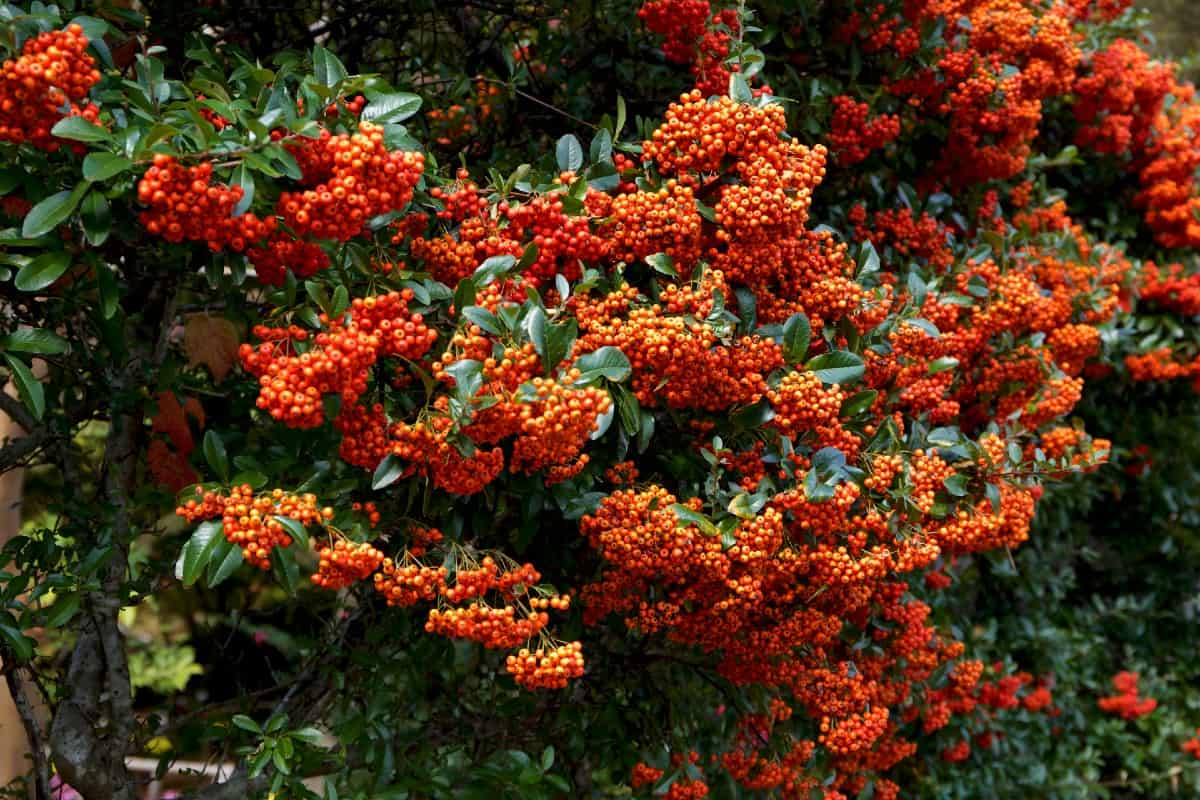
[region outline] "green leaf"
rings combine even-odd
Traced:
[[[280,583],[289,594],[295,594],[299,580],[299,567],[291,549],[275,547],[271,552],[271,560],[273,572]]]
[[[214,548],[209,560],[206,578],[206,583],[210,588],[218,586],[231,576],[244,562],[242,548],[222,537]]]
[[[861,277],[871,273],[878,272],[881,266],[878,254],[870,240],[863,242],[860,248],[858,258],[858,271],[857,276]]]
[[[854,395],[848,398],[843,402],[839,412],[840,417],[852,417],[870,408],[874,403],[878,396],[878,391],[874,390],[865,390]]]
[[[485,308],[478,306],[470,306],[462,310],[462,315],[466,320],[488,333],[498,336],[504,332],[499,319],[490,311]]]
[[[682,527],[693,525],[700,529],[707,536],[717,536],[720,530],[703,514],[681,504],[672,504],[669,508],[676,515],[678,524]]]
[[[332,318],[337,319],[341,318],[350,306],[349,291],[345,285],[339,285],[335,290],[331,302]]]
[[[968,489],[968,477],[960,474],[954,474],[944,479],[943,484],[946,489],[952,496],[959,497],[963,497],[967,495]]]
[[[374,96],[363,110],[360,118],[365,121],[370,121],[379,124],[400,122],[414,115],[421,108],[422,100],[418,95],[408,93],[395,93]]]
[[[960,363],[957,358],[949,356],[943,356],[931,362],[928,368],[928,374],[932,375],[952,369]]]
[[[80,595],[74,591],[58,595],[53,605],[46,610],[46,617],[42,627],[51,629],[60,628],[68,622],[77,612],[80,606]]]
[[[134,165],[131,159],[125,157],[106,152],[95,152],[87,155],[84,159],[82,167],[82,174],[86,181],[93,182],[103,181],[127,170]]]
[[[856,354],[846,351],[833,351],[815,357],[806,364],[806,368],[816,373],[823,383],[834,384],[850,383],[861,379],[865,373],[865,365],[861,357]]]
[[[505,275],[513,268],[516,263],[515,257],[511,255],[490,256],[475,270],[473,276],[476,286],[486,286]]]
[[[743,492],[733,498],[727,506],[727,510],[732,514],[742,519],[753,519],[765,504],[767,498]]]
[[[119,288],[117,283],[115,271],[107,265],[101,263],[96,266],[98,289],[100,300],[100,310],[104,319],[110,319],[115,313],[119,303]]]
[[[81,219],[87,241],[94,246],[98,246],[106,241],[111,231],[111,212],[107,199],[98,191],[92,191],[87,194],[82,203],[81,210]]]
[[[811,340],[811,324],[804,313],[795,313],[783,325],[783,354],[786,362],[791,366],[802,362],[809,348]]]
[[[752,103],[754,99],[753,93],[745,77],[739,73],[731,73],[729,81],[729,95],[736,103]]]
[[[607,129],[601,128],[594,136],[590,145],[589,152],[590,161],[594,163],[606,162],[610,161],[612,157],[612,136]]]
[[[318,45],[313,49],[313,62],[315,78],[320,84],[331,88],[337,85],[347,77],[348,73],[345,67],[339,59],[322,46]]]
[[[646,257],[645,261],[658,272],[673,277],[679,277],[679,274],[675,266],[674,261],[670,256],[664,253],[656,253]]]
[[[112,140],[112,136],[108,130],[101,126],[94,124],[81,116],[67,116],[56,123],[51,130],[51,134],[59,138],[83,142],[108,142]]]
[[[23,328],[0,338],[0,349],[21,352],[49,355],[63,354],[68,348],[67,340],[53,332],[42,329],[28,328]]]
[[[393,455],[387,455],[380,463],[374,472],[372,480],[372,489],[379,490],[391,485],[403,474],[404,468],[403,462]]]
[[[0,636],[4,639],[16,660],[21,661],[27,661],[33,656],[36,640],[24,635],[20,627],[10,613],[4,612],[0,617]]]
[[[576,383],[583,384],[594,382],[602,378],[617,382],[623,381],[631,375],[632,369],[629,360],[619,348],[612,346],[604,346],[593,352],[580,357],[574,365],[582,372]]]
[[[547,373],[551,374],[571,355],[578,333],[578,324],[576,319],[571,318],[564,324],[550,324],[547,329],[545,362],[547,366]]]
[[[233,716],[231,720],[234,726],[251,733],[262,734],[262,728],[252,719],[245,715],[239,714]]]
[[[326,290],[322,284],[316,281],[305,281],[305,290],[310,299],[326,314],[332,317],[332,303]]]
[[[464,310],[469,307],[474,305],[478,290],[474,280],[470,277],[466,277],[461,280],[454,291],[453,300],[453,304],[458,314],[461,316]]]
[[[76,208],[90,185],[86,182],[82,182],[73,190],[64,190],[44,199],[32,208],[25,218],[22,225],[22,236],[27,239],[33,239],[50,232],[69,217]]]
[[[304,525],[297,520],[283,515],[275,515],[274,518],[277,521],[287,530],[293,541],[306,548],[310,546],[310,541],[308,533]]]
[[[183,582],[185,586],[192,586],[208,565],[209,560],[219,540],[224,540],[221,521],[211,520],[200,524],[184,546],[175,565],[175,576]]]
[[[230,186],[238,186],[243,190],[243,194],[231,213],[233,217],[239,217],[246,213],[252,204],[255,194],[256,186],[253,173],[244,163],[238,165],[231,174]]]
[[[581,144],[574,135],[568,134],[559,139],[556,146],[556,156],[558,168],[562,171],[577,171],[583,166],[583,152]]]
[[[292,738],[314,746],[320,745],[324,738],[322,733],[319,729],[310,726],[289,732],[288,736]]]
[[[229,464],[224,444],[218,434],[210,429],[205,435],[203,442],[203,450],[206,461],[211,469],[224,481],[229,481]]]
[[[18,271],[15,281],[16,288],[25,292],[33,292],[42,290],[54,283],[58,278],[62,276],[71,264],[72,259],[70,254],[62,250],[43,253],[26,264]]]
[[[15,357],[5,353],[4,358],[8,365],[22,401],[36,419],[41,420],[45,413],[45,402],[44,389],[41,383],[37,380],[28,366]]]

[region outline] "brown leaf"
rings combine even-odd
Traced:
[[[203,314],[190,315],[185,324],[183,342],[184,348],[189,360],[189,367],[203,365],[208,368],[216,382],[222,381],[231,369],[236,359],[239,343],[236,327],[228,320]]]

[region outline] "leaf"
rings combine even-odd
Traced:
[[[858,258],[858,273],[857,277],[862,277],[871,273],[878,272],[880,268],[880,258],[871,241],[868,240],[863,242],[860,248]]]
[[[811,339],[811,324],[804,313],[795,313],[783,325],[783,354],[786,362],[790,365],[798,364],[802,361],[807,353]]]
[[[248,732],[258,734],[262,733],[261,727],[252,719],[245,715],[239,714],[233,716],[231,720],[234,726]]]
[[[107,142],[112,140],[112,134],[105,128],[95,124],[81,116],[67,116],[55,124],[51,130],[51,134],[59,138],[83,142]]]
[[[673,277],[679,277],[679,274],[675,266],[674,261],[670,256],[664,253],[656,253],[646,257],[644,260],[658,272]]]
[[[556,146],[556,153],[557,165],[561,171],[577,171],[583,166],[583,152],[581,144],[574,135],[568,134],[559,139]]]
[[[203,451],[206,461],[210,467],[223,481],[227,481],[229,477],[229,464],[224,444],[215,431],[209,429],[203,440]]]
[[[736,103],[752,103],[754,99],[753,93],[745,77],[739,73],[731,73],[729,81],[729,95]]]
[[[217,542],[224,539],[221,521],[210,520],[200,524],[184,546],[175,565],[175,576],[187,586],[194,584],[207,565]]]
[[[4,612],[0,617],[0,635],[7,643],[17,661],[27,661],[33,656],[36,640],[24,635],[16,621],[9,612]]]
[[[282,515],[275,515],[274,519],[278,522],[286,529],[293,540],[305,547],[310,547],[310,541],[308,533],[304,525],[299,521],[290,517]]]
[[[240,187],[244,193],[232,210],[232,217],[240,217],[248,211],[253,202],[256,186],[253,171],[247,167],[245,163],[241,163],[234,169],[230,179],[230,185]]]
[[[476,395],[483,383],[482,372],[482,363],[473,359],[464,359],[447,366],[444,371],[452,376],[455,381],[454,393],[459,400],[465,403]]]
[[[275,547],[271,552],[271,559],[273,572],[280,583],[289,594],[295,594],[299,578],[299,568],[292,551],[288,549]]]
[[[493,335],[500,336],[503,331],[499,319],[491,312],[485,308],[478,306],[470,306],[462,310],[462,315],[465,319],[477,326],[484,331]]]
[[[288,736],[292,738],[314,746],[320,745],[324,739],[324,735],[319,729],[310,726],[289,732]]]
[[[767,400],[763,399],[732,414],[731,421],[736,425],[743,428],[755,428],[764,425],[777,415]]]
[[[59,628],[66,624],[77,612],[80,606],[80,595],[75,592],[59,594],[53,605],[46,610],[47,615],[43,623],[43,627],[51,629]]]
[[[98,264],[96,268],[98,289],[100,300],[100,310],[104,319],[110,319],[115,313],[119,303],[119,288],[117,283],[115,271],[105,264]]]
[[[62,276],[71,264],[71,255],[64,251],[53,251],[41,254],[25,265],[19,270],[15,280],[15,285],[18,290],[28,292],[39,291],[51,285]]]
[[[348,73],[345,67],[339,59],[322,46],[318,45],[313,49],[313,62],[315,78],[320,84],[332,88],[345,79]]]
[[[611,160],[612,156],[612,136],[607,129],[601,128],[594,136],[590,145],[589,152],[590,160],[594,163],[607,162]]]
[[[453,304],[457,313],[461,316],[464,310],[469,307],[474,305],[478,290],[474,280],[470,277],[466,277],[461,280],[455,289],[453,297]]]
[[[874,403],[878,396],[878,391],[874,390],[865,390],[854,395],[848,398],[843,402],[839,412],[839,416],[844,417],[852,417],[869,409]]]
[[[30,328],[22,328],[0,338],[0,349],[21,352],[49,355],[63,354],[68,348],[67,340],[53,332],[42,329]]]
[[[547,373],[551,374],[571,355],[578,332],[578,324],[576,319],[572,318],[564,324],[552,324],[547,327],[545,361],[548,366]]]
[[[237,360],[239,338],[236,328],[232,322],[226,319],[202,313],[189,315],[185,322],[183,341],[183,347],[188,359],[188,367],[206,366],[215,382],[219,383],[224,380]]]
[[[86,181],[93,182],[102,181],[124,172],[133,166],[133,162],[128,158],[111,153],[103,152],[95,152],[87,155],[84,159],[82,167],[82,174]]]
[[[50,232],[69,217],[76,208],[90,185],[86,182],[82,182],[73,190],[64,190],[44,199],[32,208],[26,216],[22,225],[22,236],[27,239],[33,239]]]
[[[37,420],[41,420],[45,413],[45,399],[43,386],[35,377],[29,367],[17,358],[5,353],[4,358],[9,367],[23,403],[30,411]]]
[[[732,514],[742,519],[753,519],[765,504],[766,498],[743,492],[733,498],[727,506],[727,510]]]
[[[590,435],[590,440],[599,440],[608,430],[616,413],[616,402],[611,402],[607,410],[597,417],[596,427]]]
[[[932,375],[952,369],[960,363],[957,358],[949,356],[943,356],[931,362],[928,368],[928,374]]]
[[[943,485],[952,496],[959,497],[963,497],[967,495],[968,489],[968,477],[960,474],[955,474],[948,477],[943,480]]]
[[[632,369],[629,360],[619,348],[612,346],[604,346],[593,352],[580,357],[574,365],[582,372],[576,383],[582,384],[593,382],[602,378],[617,382],[623,381],[631,375]]]
[[[361,120],[374,122],[378,124],[391,123],[398,123],[414,115],[421,108],[422,100],[418,95],[407,93],[393,93],[374,96],[363,110],[360,116]]]
[[[106,241],[111,232],[112,220],[111,212],[107,199],[98,191],[91,191],[85,197],[81,206],[81,220],[87,241],[94,246],[98,246]]]
[[[816,373],[823,383],[836,384],[849,383],[861,379],[865,373],[865,365],[861,357],[856,354],[846,351],[833,351],[815,357],[806,364],[806,368]]]
[[[508,273],[516,263],[515,257],[511,255],[490,256],[474,271],[473,276],[476,286],[486,286]]]
[[[241,547],[223,538],[215,546],[210,557],[206,577],[206,583],[210,588],[218,586],[231,576],[245,562]]]
[[[676,515],[678,524],[682,527],[693,525],[700,529],[705,535],[714,536],[718,535],[719,529],[703,514],[681,504],[673,504],[668,508]]]

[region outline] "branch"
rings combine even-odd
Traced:
[[[0,448],[0,475],[14,468],[25,465],[26,459],[43,445],[48,435],[45,428],[39,427],[32,432],[24,436],[9,440],[7,444]]]
[[[38,422],[21,402],[6,392],[0,391],[0,410],[14,420],[24,431],[29,432],[33,431],[39,427]]]
[[[25,683],[16,675],[22,667],[14,665],[5,674],[6,683],[25,730],[33,766],[36,800],[51,800],[49,780],[49,768],[42,731],[33,708],[25,691]]]

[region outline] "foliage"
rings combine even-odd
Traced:
[[[4,551],[0,654],[24,714],[38,796],[49,797],[51,771],[89,798],[137,796],[121,754],[238,759],[237,772],[196,797],[893,797],[1158,796],[1199,787],[1200,717],[1188,636],[1195,617],[1198,440],[1193,386],[1200,383],[1197,101],[1190,86],[1139,48],[1141,18],[1120,1],[963,0],[716,7],[703,0],[534,7],[411,6],[407,27],[374,6],[301,8],[287,24],[265,8],[232,19],[221,4],[120,9],[0,8],[8,60],[0,73],[1,307],[3,372],[16,388],[0,405],[25,431],[0,446],[0,469],[33,464],[38,509]],[[123,609],[146,604],[163,630],[139,631]],[[300,52],[286,46],[320,28],[330,37]]]

